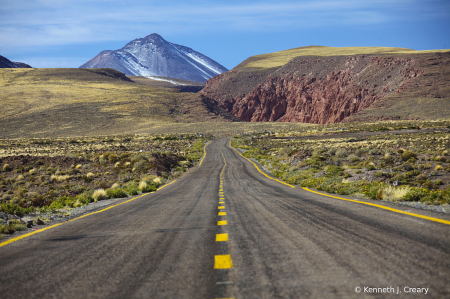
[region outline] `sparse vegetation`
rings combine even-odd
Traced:
[[[443,153],[448,153],[450,146],[450,138],[447,132],[448,121],[388,121],[384,122],[340,124],[324,125],[320,127],[306,127],[301,130],[284,130],[273,133],[267,132],[251,135],[241,134],[233,141],[234,145],[246,150],[244,155],[259,161],[265,169],[287,182],[305,187],[312,187],[326,192],[365,197],[377,200],[402,201],[419,201],[426,204],[450,204],[450,162]],[[357,133],[358,138],[352,137],[352,133]],[[310,139],[311,135],[316,137]]]
[[[438,52],[448,52],[448,50],[433,50],[419,51],[403,48],[379,47],[337,47],[315,46],[308,46],[306,47],[302,47],[271,53],[253,56],[242,63],[239,67],[252,68],[270,68],[282,66],[292,59],[303,56],[340,56],[362,54],[412,54]]]
[[[173,179],[181,175],[199,159],[203,153],[203,147],[209,138],[200,134],[188,135],[169,135],[130,135],[106,137],[99,137],[40,139],[0,140],[0,165],[7,165],[12,169],[0,173],[0,212],[21,217],[32,212],[79,207],[95,201],[111,198],[119,198],[136,195],[140,192],[149,192],[154,191],[168,180]],[[0,223],[0,229],[11,233],[21,228]],[[132,166],[139,162],[139,167]]]

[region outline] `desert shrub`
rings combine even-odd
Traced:
[[[385,187],[381,184],[376,182],[374,183],[365,185],[363,188],[363,192],[362,193],[367,197],[376,200],[380,200],[382,199],[383,191],[383,187]]]
[[[417,154],[411,151],[405,151],[401,153],[401,158],[403,161],[407,161],[412,158],[416,158],[417,156]]]
[[[2,169],[4,170],[2,171],[8,172],[6,171],[11,171],[12,169],[9,164],[4,164]]]
[[[375,148],[374,149],[370,149],[368,153],[370,155],[380,155],[381,153],[381,151],[379,149]]]
[[[442,180],[438,179],[439,180],[436,180],[432,183],[437,186],[442,185],[444,184]]]
[[[352,154],[347,157],[350,162],[355,163],[356,163],[361,161],[356,155]]]
[[[135,162],[133,166],[134,171],[136,171],[140,172],[146,169],[146,167],[148,163],[146,160],[140,160],[136,162]]]
[[[149,183],[146,182],[148,181],[141,181],[139,184],[139,190],[143,192],[143,193],[156,191],[157,189],[157,187],[153,181],[152,181]]]
[[[15,215],[21,217],[26,214],[28,214],[34,211],[36,209],[32,207],[30,207],[24,208],[17,205],[18,204],[10,203],[3,203],[1,204],[0,205],[0,212],[3,212],[8,214]]]
[[[384,160],[385,164],[389,165],[393,165],[394,163],[394,159],[390,156],[385,156]]]
[[[137,186],[133,185],[129,185],[131,186],[127,186],[124,190],[129,196],[137,195],[139,190]]]
[[[118,156],[116,154],[112,153],[111,152],[108,156],[108,160],[112,163],[116,163],[118,160]]]
[[[153,182],[158,186],[162,185],[163,184],[163,180],[159,177],[157,177],[153,179]]]
[[[445,157],[441,156],[437,156],[433,159],[437,162],[446,162],[447,160]]]
[[[427,180],[428,179],[427,175],[423,174],[419,174],[416,178],[418,181],[423,180]]]
[[[404,163],[402,166],[402,168],[406,171],[413,171],[414,169],[414,167],[409,163]]]
[[[63,182],[69,179],[70,179],[70,175],[51,175],[50,180],[51,178],[51,181]]]
[[[126,183],[128,182],[132,179],[133,175],[130,173],[120,173],[118,176],[119,181],[124,182],[122,183]]]
[[[387,186],[382,189],[382,196],[381,194],[382,199],[394,201],[399,201],[403,199],[403,197],[412,189],[408,186],[400,186],[396,187],[392,186]]]
[[[368,164],[366,168],[368,171],[371,171],[376,169],[375,165],[371,164]]]
[[[332,176],[338,176],[342,174],[344,170],[344,169],[338,166],[333,165],[329,165],[326,170],[327,174],[327,175]]]
[[[438,165],[433,169],[436,171],[442,170],[443,168],[443,166],[439,165]]]
[[[346,149],[342,148],[338,149],[335,153],[335,156],[338,157],[342,158],[347,156],[348,153]]]
[[[357,149],[355,152],[356,155],[359,156],[363,155],[369,152],[369,148],[359,148],[361,149]]]
[[[74,168],[79,169],[83,166],[81,164],[77,164],[79,165],[75,165],[77,166]]]
[[[92,198],[96,201],[103,200],[108,198],[108,195],[104,189],[96,189],[92,195]]]
[[[127,197],[127,195],[124,190],[119,188],[114,188],[116,189],[110,189],[106,190],[106,194],[107,194],[109,198],[120,198]]]
[[[178,162],[179,165],[183,167],[187,167],[185,168],[192,166],[192,163],[191,162],[186,160],[187,161],[182,161]]]
[[[0,226],[0,234],[12,234],[16,231],[15,230],[13,225],[3,225],[5,226]]]
[[[336,152],[338,149],[333,147],[331,148],[327,151],[328,155],[332,156],[336,154]]]

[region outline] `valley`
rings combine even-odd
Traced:
[[[0,68],[0,97],[2,104],[0,124],[0,243],[1,277],[7,277],[0,286],[4,298],[49,296],[119,298],[131,294],[135,297],[197,297],[201,298],[274,297],[294,297],[301,291],[309,297],[328,297],[332,294],[347,298],[358,297],[353,286],[378,284],[395,274],[395,284],[422,284],[437,298],[449,295],[447,261],[449,256],[447,227],[450,223],[450,70],[449,51],[417,51],[395,48],[349,48],[308,47],[251,57],[232,70],[211,78],[206,84],[162,75],[128,75],[110,68],[52,69]],[[120,288],[110,282],[112,278],[121,281]],[[28,286],[19,288],[24,277]],[[342,276],[350,278],[342,284]]]

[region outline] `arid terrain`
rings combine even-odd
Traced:
[[[157,86],[150,86],[148,82],[153,80],[146,79],[144,84],[135,82],[121,73],[111,69],[0,69],[0,97],[2,101],[2,114],[0,118],[0,138],[49,137],[77,136],[139,133],[166,124],[200,122],[207,121],[211,122],[237,120],[231,114],[209,103],[205,103],[194,93],[180,93],[177,89],[162,87],[160,81],[155,81]]]
[[[395,48],[337,48],[312,46],[251,57],[232,70],[210,79],[201,93],[203,99],[216,104],[245,121],[258,122],[263,121],[316,123],[321,124],[343,122],[399,119],[435,119],[448,118],[450,114],[449,98],[450,88],[450,51],[417,51]]]

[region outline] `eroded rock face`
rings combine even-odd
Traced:
[[[341,122],[347,117],[369,107],[380,99],[392,93],[402,92],[402,86],[407,80],[421,75],[424,71],[415,67],[416,63],[414,58],[359,55],[357,56],[333,57],[320,58],[316,57],[296,58],[279,69],[268,74],[261,73],[252,79],[250,74],[239,74],[235,71],[231,71],[218,76],[210,80],[202,92],[203,97],[216,103],[244,121],[258,122],[269,121],[317,123],[321,124]],[[248,82],[247,86],[240,87],[235,84],[239,79]]]

